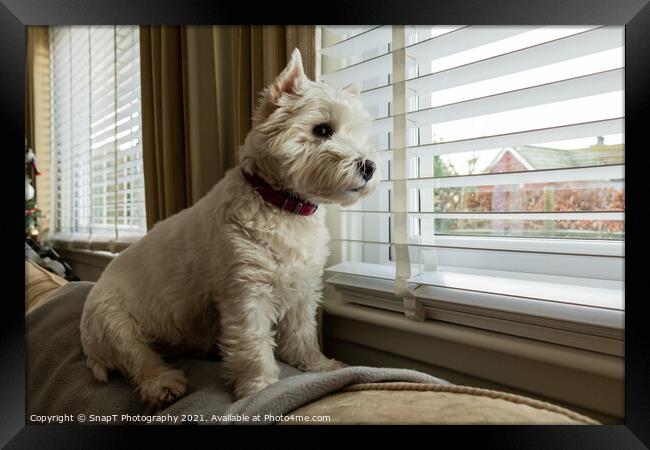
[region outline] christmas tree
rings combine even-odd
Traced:
[[[25,143],[25,237],[38,242],[39,238],[40,228],[38,222],[43,216],[41,211],[37,205],[37,197],[35,189],[35,177],[40,175],[36,165],[36,159],[34,151],[28,147],[26,138]]]

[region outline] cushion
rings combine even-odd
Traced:
[[[26,283],[25,308],[27,314],[44,303],[49,299],[52,293],[62,286],[69,282],[65,279],[49,271],[30,260],[25,260]]]
[[[545,402],[513,394],[491,390],[457,385],[443,385],[397,382],[367,383],[348,386],[341,392],[331,394],[295,410],[292,414],[300,416],[329,416],[329,421],[319,421],[318,424],[558,424],[599,424],[592,419],[564,408]],[[282,421],[282,425],[300,424],[300,421]]]

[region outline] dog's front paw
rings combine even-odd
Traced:
[[[324,357],[317,362],[303,366],[304,370],[311,371],[319,372],[332,371],[350,366],[340,361],[333,359],[329,359]]]
[[[183,371],[175,369],[164,369],[154,376],[143,381],[139,386],[141,396],[144,401],[155,406],[161,406],[172,402],[185,394],[187,387],[187,379]]]
[[[253,378],[255,379],[238,381],[235,384],[234,394],[236,398],[239,399],[246,397],[255,393],[278,381],[278,378]]]

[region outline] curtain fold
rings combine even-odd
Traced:
[[[186,144],[187,109],[185,96],[186,86],[186,55],[184,49],[185,41],[182,28],[177,26],[140,26],[140,39],[143,158],[147,223],[149,229],[157,222],[166,218],[191,205],[190,156]]]
[[[26,26],[25,105],[25,134],[27,146],[33,149],[40,175],[36,177],[34,186],[36,193],[38,206],[44,216],[39,220],[41,241],[47,239],[50,230],[51,212],[51,185],[50,120],[50,66],[49,43],[49,28],[45,26]]]
[[[233,33],[233,41],[235,60],[233,65],[235,85],[235,92],[238,98],[237,103],[240,108],[238,116],[240,143],[243,143],[246,134],[250,127],[250,119],[255,108],[260,91],[274,80],[286,65],[293,49],[297,47],[301,51],[305,72],[308,77],[313,79],[315,75],[315,28],[311,26],[253,26],[215,27],[221,32],[228,32]]]
[[[313,78],[315,71],[315,27],[308,26],[141,26],[141,38],[143,147],[146,203],[148,229],[157,222],[193,204],[203,196],[224,176],[225,172],[238,163],[238,150],[251,126],[251,118],[260,91],[271,82],[285,66],[292,49],[300,47],[307,75]]]

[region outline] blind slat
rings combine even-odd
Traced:
[[[509,239],[502,239],[491,237],[474,236],[470,237],[441,235],[435,237],[435,243],[426,243],[408,244],[415,247],[462,249],[481,251],[508,252],[572,255],[578,256],[582,255],[604,257],[622,258],[624,254],[624,245],[620,242],[614,241],[576,240],[544,238],[540,239],[527,238]],[[381,245],[396,244],[387,240],[381,241],[375,241],[352,239],[348,237],[332,236],[332,241],[347,243]]]
[[[624,37],[623,31],[615,27],[603,27],[566,37],[562,37],[552,42],[539,44],[523,49],[510,52],[445,70],[409,79],[406,84],[408,90],[413,93],[434,92],[441,89],[448,89],[470,83],[511,74],[522,71],[534,69],[609,50],[623,47]],[[365,104],[371,105],[388,103],[390,101],[392,85],[369,89],[361,92],[361,96]]]
[[[576,221],[580,220],[591,221],[614,220],[619,221],[624,220],[624,213],[616,211],[605,211],[593,212],[589,211],[561,212],[473,212],[451,213],[423,212],[408,212],[409,216],[413,218],[443,219],[482,220],[504,221],[537,220],[565,220]],[[397,211],[385,212],[387,211],[351,210],[334,210],[334,212],[341,214],[359,214],[373,216],[383,216],[388,217],[397,213]]]
[[[478,47],[528,32],[536,28],[529,26],[507,26],[503,27],[485,26],[467,26],[459,29],[455,31],[420,42],[407,47],[406,50],[408,56],[416,60],[433,60]]]
[[[625,166],[621,164],[579,168],[539,170],[533,170],[522,172],[509,172],[475,175],[406,179],[410,187],[432,187],[439,188],[502,185],[519,185],[537,183],[562,182],[593,180],[624,180]],[[395,180],[387,180],[382,183],[391,183]]]
[[[594,136],[614,134],[620,133],[624,128],[624,120],[619,118],[605,120],[525,131],[514,133],[448,142],[437,143],[419,146],[409,147],[409,151],[412,155],[422,157],[476,151],[514,146],[527,145],[533,143],[541,143],[570,140],[582,138],[590,138]]]
[[[322,53],[328,56],[340,58],[346,58],[350,56],[364,53],[380,47],[386,48],[390,42],[392,32],[390,26],[379,26],[355,35],[349,39],[345,39],[329,47],[322,49]]]
[[[503,93],[420,110],[406,114],[407,120],[419,124],[431,124],[441,122],[445,122],[508,111],[602,94],[617,91],[622,91],[624,86],[624,69],[614,69],[598,73],[573,78]],[[376,119],[376,123],[380,127],[386,128],[394,116]]]

